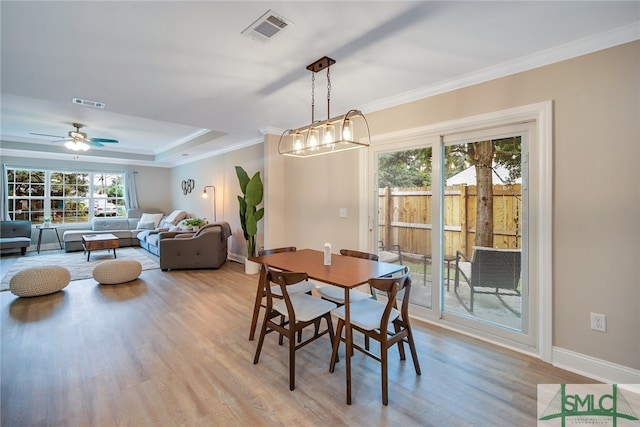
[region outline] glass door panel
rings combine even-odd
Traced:
[[[432,308],[432,281],[431,254],[433,225],[432,216],[432,196],[431,183],[432,148],[428,147],[381,153],[377,153],[377,201],[377,235],[379,254],[382,262],[386,257],[401,258],[394,261],[410,267],[412,280],[411,303],[426,308]]]
[[[523,300],[527,297],[523,290],[522,271],[523,225],[522,160],[522,136],[515,135],[510,137],[474,139],[445,144],[442,169],[444,177],[443,226],[443,276],[441,304],[443,314],[451,313],[465,318],[516,331],[523,331]]]

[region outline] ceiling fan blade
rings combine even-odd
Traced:
[[[33,133],[29,133],[32,135],[42,136],[58,138],[65,138],[64,136],[54,135],[49,134]]]
[[[113,139],[101,138],[93,138],[89,139],[90,142],[107,143],[118,143],[118,140]]]
[[[86,141],[89,145],[96,147],[104,147],[104,145],[99,142],[98,142],[94,139],[90,139]]]

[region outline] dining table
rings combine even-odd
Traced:
[[[252,261],[285,271],[305,272],[311,279],[343,288],[345,293],[344,299],[345,303],[345,333],[346,355],[352,354],[352,331],[350,325],[350,306],[349,302],[350,290],[366,283],[370,278],[383,277],[401,271],[404,267],[398,264],[388,263],[331,253],[331,265],[324,265],[324,251],[309,249],[303,249],[290,252],[278,253],[248,258]],[[351,357],[345,357],[346,383],[346,404],[351,405]],[[264,275],[260,276],[256,298],[262,298],[265,283],[262,282]]]

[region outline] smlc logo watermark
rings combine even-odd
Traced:
[[[538,415],[538,427],[572,426],[570,427],[587,426],[640,427],[640,419],[637,414],[640,414],[640,385],[594,384],[539,384],[538,389],[537,413]]]

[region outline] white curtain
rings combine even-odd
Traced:
[[[135,182],[134,173],[133,171],[125,171],[125,201],[127,209],[138,209],[138,201]]]
[[[3,163],[2,166],[2,174],[0,178],[0,220],[10,220],[9,211],[7,174],[7,165]]]

